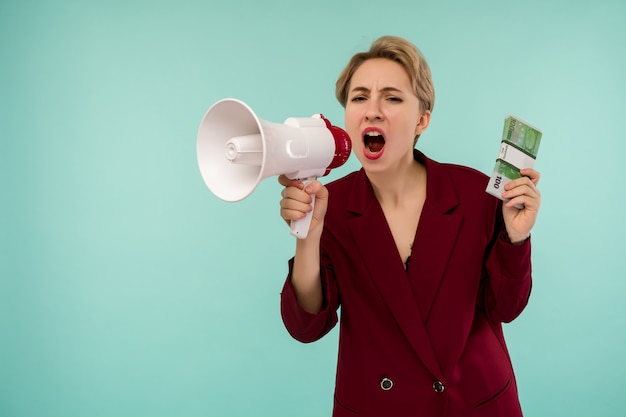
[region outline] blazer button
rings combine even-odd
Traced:
[[[440,381],[439,382],[438,380],[433,383],[433,388],[436,393],[440,393],[444,392],[445,388],[444,384]]]
[[[380,383],[381,388],[385,391],[389,391],[393,386],[393,381],[390,379],[386,377],[382,379]]]

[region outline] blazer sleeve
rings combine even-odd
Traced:
[[[487,313],[495,321],[508,323],[518,317],[527,305],[530,296],[532,283],[531,248],[530,238],[517,246],[511,243],[505,230],[501,212],[502,206],[498,204],[496,213],[496,224],[494,238],[487,253],[485,265],[486,270],[481,282],[482,306]]]
[[[307,343],[315,341],[321,338],[329,332],[336,324],[338,320],[337,310],[340,304],[337,286],[332,267],[329,263],[323,261],[320,269],[321,273],[323,296],[323,302],[321,311],[316,314],[309,313],[302,308],[298,302],[293,285],[291,280],[293,268],[293,257],[289,262],[289,272],[281,294],[281,314],[283,322],[287,330],[292,337],[300,342]]]

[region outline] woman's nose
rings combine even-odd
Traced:
[[[372,100],[368,103],[368,107],[366,109],[365,115],[365,119],[369,121],[376,120],[381,120],[382,118],[382,113],[378,104],[378,103]]]

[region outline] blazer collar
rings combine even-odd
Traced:
[[[427,157],[418,150],[414,150],[414,156],[415,160],[425,165],[427,174],[427,193],[426,202],[434,208],[438,212],[443,213],[447,213],[456,207],[459,202],[457,194],[451,179],[443,166],[439,163]],[[377,203],[371,186],[365,172],[362,168],[356,175],[354,186],[348,206],[348,210],[356,214],[363,214],[364,212],[373,201]],[[365,188],[366,192],[362,192]]]
[[[357,247],[370,274],[392,314],[403,330],[409,342],[427,368],[436,376],[442,376],[441,367],[429,339],[426,323],[461,223],[461,217],[452,214],[459,201],[451,179],[442,165],[425,157],[420,151],[415,151],[415,158],[426,166],[427,178],[427,195],[420,219],[413,248],[408,277],[398,253],[390,231],[381,208],[375,196],[371,185],[363,169],[357,173],[348,203],[348,210],[353,213],[349,221],[349,226]],[[414,292],[412,287],[418,287],[419,291]],[[412,286],[410,280],[417,280]]]

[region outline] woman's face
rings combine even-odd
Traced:
[[[427,128],[430,113],[421,114],[419,100],[414,92],[408,75],[400,64],[388,59],[377,58],[365,61],[354,73],[349,85],[345,116],[345,127],[352,141],[353,151],[367,172],[373,173],[397,168],[400,162],[413,162],[413,150],[415,136],[420,134]]]

